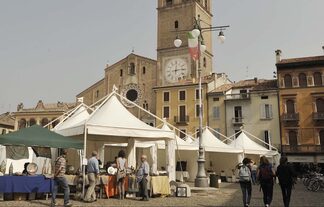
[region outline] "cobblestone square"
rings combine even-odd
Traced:
[[[172,207],[177,206],[177,207],[184,206],[199,206],[203,207],[222,206],[242,206],[241,193],[238,183],[222,183],[220,190],[209,192],[195,193],[189,198],[163,197],[165,198],[152,198],[147,202],[145,202],[133,199],[128,199],[121,201],[113,198],[109,199],[101,199],[94,203],[86,203],[75,201],[73,203],[75,207],[84,206],[94,207],[117,206],[168,206]],[[323,199],[324,191],[314,192],[310,192],[306,190],[302,183],[299,182],[295,187],[292,194],[291,205],[293,207],[316,206],[324,206]],[[33,206],[38,207],[49,206],[50,200],[38,200],[34,201],[4,201],[0,202],[0,206]],[[262,199],[262,192],[259,191],[259,186],[253,186],[251,205],[256,207],[263,206]],[[279,185],[276,184],[274,188],[274,194],[273,201],[271,206],[283,206],[281,193]],[[63,199],[58,199],[59,204],[63,203]]]

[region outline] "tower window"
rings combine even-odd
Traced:
[[[142,74],[145,74],[146,73],[146,69],[145,65],[142,69]]]
[[[95,97],[96,96],[97,99],[99,96],[99,90],[97,90],[96,93]]]
[[[120,69],[120,77],[124,76],[123,75],[123,69]]]
[[[206,67],[207,66],[206,57],[204,57],[203,60],[203,67]]]
[[[179,22],[176,20],[174,23],[175,30],[176,29],[180,28],[179,27]]]
[[[173,2],[173,0],[165,0],[166,7],[167,6],[172,6]]]
[[[130,63],[129,70],[129,74],[131,75],[135,75],[135,63]]]

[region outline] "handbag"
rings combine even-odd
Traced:
[[[121,179],[122,178],[126,177],[126,173],[125,170],[118,170],[117,175],[117,181]]]

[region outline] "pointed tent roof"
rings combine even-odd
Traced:
[[[81,103],[83,104],[78,105],[74,111],[70,114],[61,122],[55,126],[54,131],[59,130],[65,129],[81,123],[85,121],[90,115],[85,104]]]
[[[115,92],[112,92],[85,121],[65,129],[60,130],[56,130],[57,133],[68,136],[82,135],[87,127],[88,135],[97,135],[96,138],[98,138],[98,135],[105,136],[130,138],[130,137],[142,139],[158,140],[162,138],[169,139],[175,138],[173,132],[167,131],[150,126],[140,120],[127,110],[123,105],[117,98]],[[123,140],[109,139],[112,141],[120,142]]]
[[[36,125],[30,127],[21,129],[18,131],[3,135],[0,135],[0,145],[21,145],[29,147],[38,146],[43,147],[62,148],[66,148],[83,149],[83,142],[69,137],[65,137],[40,126]]]
[[[186,138],[188,139],[186,140],[181,139],[180,137],[176,136],[176,140],[177,144],[176,149],[181,150],[198,150],[198,145],[197,145],[193,143],[192,144],[192,139],[189,137]],[[172,131],[167,125],[165,122],[161,128],[162,129],[168,131]],[[187,140],[189,140],[190,138],[191,142]]]
[[[279,154],[277,153],[279,152],[270,150],[260,145],[252,140],[242,131],[238,137],[233,141],[229,145],[238,149],[242,149],[244,152],[245,153],[249,154],[268,155],[272,155]]]
[[[202,145],[205,149],[205,151],[210,152],[217,152],[234,153],[242,153],[243,151],[243,150],[235,148],[224,143],[214,136],[211,131],[207,128],[203,131],[202,136]],[[198,138],[195,142],[197,145],[199,142]]]

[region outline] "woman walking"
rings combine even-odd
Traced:
[[[273,195],[274,175],[274,173],[271,165],[268,160],[265,156],[262,156],[260,159],[260,165],[257,172],[257,176],[260,183],[263,194],[263,201],[265,206],[268,207],[269,207],[272,201]]]
[[[252,180],[251,175],[251,168],[252,160],[248,158],[244,158],[242,162],[243,164],[239,169],[239,181],[242,192],[243,198],[243,205],[244,207],[248,207],[250,204],[252,190],[252,186],[251,181]]]
[[[124,199],[125,197],[125,182],[126,172],[127,164],[127,160],[125,157],[125,152],[124,150],[120,150],[118,154],[117,163],[117,170],[118,168],[117,175],[117,182],[119,194],[119,199]]]
[[[289,207],[290,200],[292,188],[294,184],[296,177],[297,177],[296,174],[293,169],[288,163],[287,157],[284,156],[280,158],[280,165],[278,166],[276,174],[279,180],[279,184],[281,188],[283,199],[284,205],[285,207]]]

